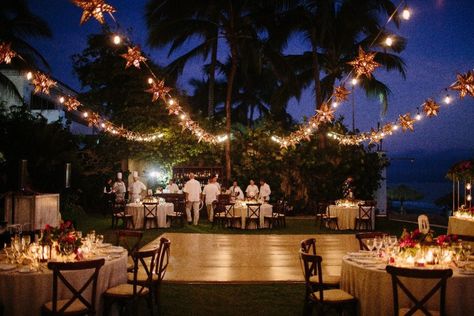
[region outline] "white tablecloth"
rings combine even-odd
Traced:
[[[40,315],[41,307],[44,303],[52,300],[52,291],[53,275],[52,271],[46,269],[41,272],[27,273],[25,274],[14,271],[0,272],[0,304],[4,305],[4,315],[19,316],[23,316]],[[102,304],[102,293],[111,287],[127,282],[127,251],[123,252],[120,258],[106,261],[99,273],[97,287],[97,310],[99,316]],[[77,288],[81,285],[90,277],[91,273],[82,271],[67,271],[63,272],[67,279]],[[59,281],[59,285],[58,291],[60,300],[71,297],[70,291]],[[91,294],[85,294],[87,299]]]
[[[340,230],[344,230],[355,229],[355,219],[359,214],[359,210],[358,206],[350,207],[341,206],[333,205],[329,205],[330,216],[338,216],[338,225]],[[373,210],[372,215],[372,228],[375,229],[375,213]]]
[[[234,214],[236,217],[240,217],[240,220],[235,223],[235,227],[239,227],[239,225],[241,229],[245,229],[246,223],[247,210],[247,206],[243,204],[236,204],[234,207]],[[265,221],[264,217],[267,216],[271,216],[272,214],[272,205],[266,203],[261,205],[260,210],[260,216],[259,220],[260,228],[267,228],[269,227],[269,223]],[[256,227],[256,226],[253,222],[248,228],[253,229],[257,228]]]
[[[452,216],[449,217],[448,228],[448,234],[456,234],[463,235],[474,236],[474,220],[460,218]]]
[[[144,223],[144,206],[140,203],[129,203],[126,207],[127,213],[132,215],[134,223],[136,229],[142,228]],[[157,216],[158,214],[158,227],[163,228],[169,227],[171,223],[168,223],[166,218],[168,214],[172,214],[174,211],[174,207],[173,203],[164,203],[158,205]],[[149,221],[148,224],[150,227],[155,228],[156,226],[156,222]]]
[[[385,270],[377,270],[373,268],[365,268],[353,262],[343,259],[341,274],[341,288],[354,296],[358,299],[359,315],[363,316],[374,315],[380,316],[385,315],[393,315],[393,299],[391,277]],[[474,275],[462,275],[454,271],[453,277],[448,279],[446,297],[446,311],[448,316],[467,315],[474,315]],[[430,280],[410,279],[401,278],[403,282],[418,299],[421,299],[433,286],[436,282]],[[408,298],[399,289],[399,308],[411,306]],[[432,310],[439,310],[439,292],[429,301],[428,308]]]

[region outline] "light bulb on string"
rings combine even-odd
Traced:
[[[334,101],[333,103],[332,101],[332,106],[333,108],[337,108],[339,104],[338,102]]]
[[[59,99],[59,101],[62,105],[65,101],[65,98],[61,96]]]
[[[84,112],[83,115],[84,118],[87,118],[89,116],[88,112]]]
[[[399,126],[397,125],[393,125],[392,130],[394,131],[398,130]]]
[[[117,45],[121,44],[122,40],[122,38],[118,35],[114,35],[112,39],[113,43],[116,45]]]
[[[27,72],[26,76],[27,80],[31,80],[33,76],[32,72],[30,71],[28,72]]]
[[[444,103],[448,105],[452,102],[452,97],[451,99],[450,95],[446,95],[443,101],[444,101]]]
[[[169,99],[168,104],[171,106],[173,106],[175,103],[174,99]]]
[[[417,113],[415,117],[416,120],[419,121],[423,118],[422,117],[420,113]]]
[[[389,47],[391,47],[393,44],[393,38],[391,36],[387,36],[385,39],[384,44]]]
[[[351,83],[354,87],[355,86],[358,84],[358,79],[357,78],[353,78],[351,81]]]
[[[411,17],[411,10],[407,7],[409,6],[405,6],[403,10],[401,15],[404,20],[409,20]]]
[[[186,119],[186,115],[185,114],[181,114],[180,117],[181,120],[185,120]]]
[[[153,84],[154,81],[153,78],[149,77],[151,78],[148,78],[148,84],[151,84],[149,85]]]

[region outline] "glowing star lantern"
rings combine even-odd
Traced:
[[[34,86],[34,94],[41,93],[48,94],[49,96],[50,90],[51,88],[57,85],[57,82],[51,79],[46,75],[40,72],[36,72],[32,74],[32,83]]]
[[[347,63],[353,66],[354,70],[358,76],[364,75],[368,78],[371,78],[372,74],[372,73],[376,68],[380,66],[380,64],[374,61],[374,60],[376,53],[366,53],[360,46],[359,49],[359,56],[354,60],[350,62]]]
[[[437,116],[439,112],[440,106],[432,99],[427,99],[424,103],[422,107],[424,113],[429,117]]]
[[[16,56],[16,53],[10,49],[11,44],[9,43],[0,42],[0,63],[10,64],[12,59]]]
[[[64,100],[63,104],[66,108],[69,111],[73,111],[78,109],[78,108],[81,104],[78,100],[72,97],[66,97]]]
[[[414,119],[412,119],[410,113],[406,113],[405,115],[400,115],[399,118],[399,122],[404,132],[408,130],[414,131]]]
[[[86,22],[93,16],[99,23],[104,24],[105,22],[103,14],[108,12],[111,16],[116,10],[110,5],[105,3],[104,0],[73,0],[74,3],[79,7],[83,9],[83,13],[79,24],[83,24]]]
[[[140,68],[140,64],[141,62],[145,62],[147,59],[143,56],[142,55],[139,46],[134,46],[136,47],[129,47],[127,53],[121,55],[122,57],[126,59],[126,63],[125,68],[127,68],[133,65],[137,68]]]
[[[333,96],[334,96],[336,102],[340,103],[341,102],[348,100],[348,96],[350,93],[351,92],[347,89],[346,89],[344,85],[343,85],[335,88]]]
[[[320,108],[321,109],[316,110],[318,119],[321,122],[331,122],[334,118],[334,111],[328,104],[324,103],[323,103]]]
[[[151,93],[153,95],[152,100],[152,102],[156,102],[159,98],[164,96],[170,92],[171,88],[165,86],[165,84],[163,80],[162,80],[155,83],[154,81],[151,85],[150,89],[146,90],[145,92]]]
[[[452,85],[450,87],[451,90],[455,90],[459,91],[461,100],[464,97],[469,94],[470,96],[474,97],[474,73],[473,71],[469,71],[465,74],[458,74],[457,77],[457,81]]]

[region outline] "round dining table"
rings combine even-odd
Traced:
[[[47,302],[52,300],[53,277],[53,273],[44,266],[40,271],[26,273],[19,269],[4,271],[0,270],[0,303],[4,309],[4,315],[25,316],[40,315],[42,305]],[[97,290],[96,309],[99,316],[102,309],[102,294],[109,288],[127,282],[127,269],[128,255],[125,249],[122,253],[113,257],[105,256],[106,260],[99,272],[97,286]],[[64,271],[63,274],[70,283],[77,289],[87,281],[93,271],[90,273],[82,271]],[[64,299],[72,297],[71,292],[59,281],[58,290],[59,299]],[[86,298],[90,298],[90,286],[84,294]]]
[[[358,302],[359,311],[358,315],[365,316],[372,316],[393,315],[393,299],[391,275],[386,272],[383,266],[367,266],[351,261],[347,256],[343,258],[341,270],[341,289],[342,289],[357,298]],[[474,315],[474,274],[464,275],[454,268],[452,277],[448,279],[447,283],[446,300],[446,312],[448,316],[463,315]],[[437,280],[413,279],[400,278],[402,281],[419,300],[436,284]],[[439,291],[429,301],[427,307],[431,310],[439,310]],[[400,308],[412,306],[410,300],[399,289],[399,304]]]
[[[329,205],[329,214],[332,216],[337,216],[338,220],[338,226],[340,230],[354,230],[356,222],[355,218],[359,216],[359,206],[349,206],[333,205]],[[375,213],[376,212],[372,211],[371,219],[373,229],[375,226]]]
[[[449,217],[448,228],[448,234],[454,234],[463,235],[474,236],[474,219],[470,218],[467,218],[452,216]]]
[[[238,202],[234,204],[234,217],[239,219],[233,223],[233,227],[244,229],[246,228],[247,205],[243,202]],[[259,226],[261,228],[269,228],[270,223],[265,221],[265,217],[269,217],[272,216],[272,209],[273,209],[272,205],[267,203],[263,203],[260,207]],[[255,224],[251,223],[247,228],[251,229],[255,229],[257,228]]]
[[[157,221],[149,221],[149,228],[156,228],[157,223],[159,228],[165,228],[170,227],[170,223],[167,220],[167,215],[171,215],[174,211],[174,207],[173,203],[159,203],[157,211]],[[130,203],[126,205],[126,212],[131,215],[132,215],[135,228],[142,228],[144,224],[144,207],[142,203]]]

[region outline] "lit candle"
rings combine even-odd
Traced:
[[[434,264],[434,259],[433,252],[430,250],[429,249],[425,256],[425,260],[427,264]]]
[[[412,265],[414,264],[415,260],[415,258],[414,257],[410,255],[410,256],[407,257],[406,262],[407,264]]]

